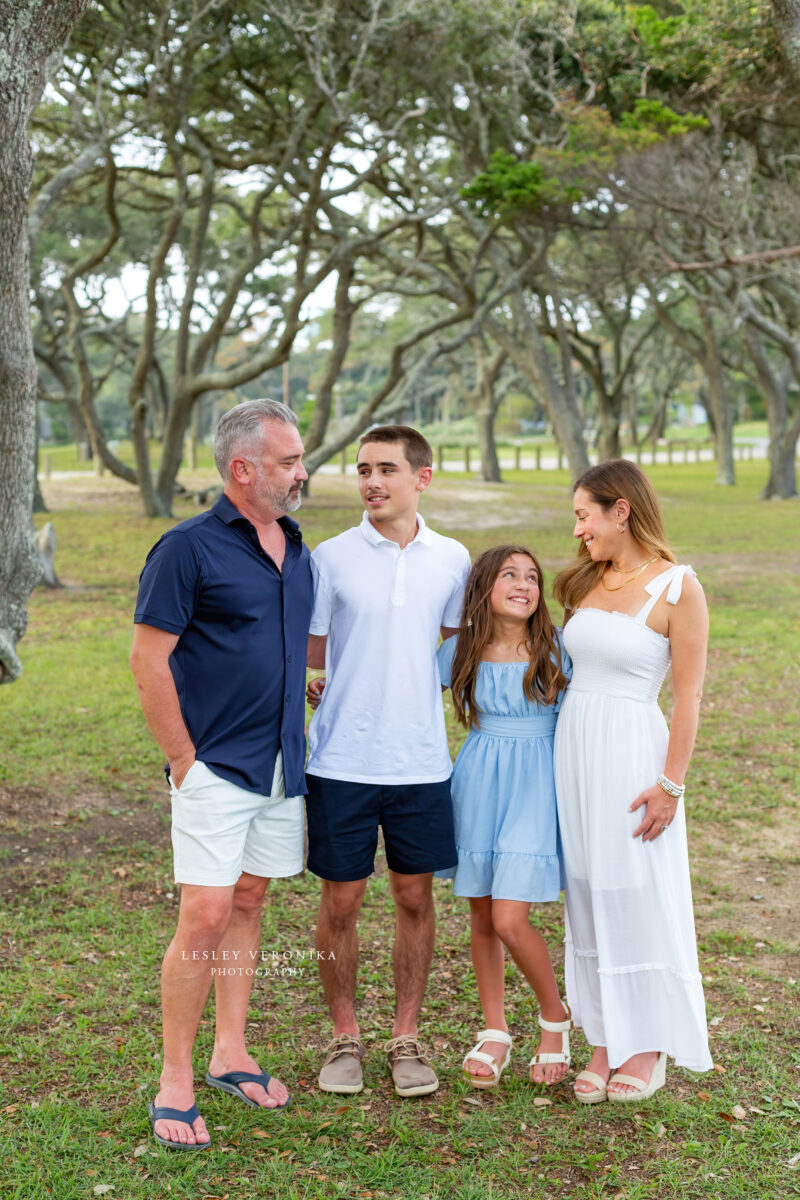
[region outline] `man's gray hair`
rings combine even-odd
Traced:
[[[213,448],[215,462],[220,475],[227,484],[230,478],[230,462],[238,455],[256,455],[260,453],[264,439],[264,423],[270,421],[297,426],[298,422],[296,414],[283,403],[269,399],[258,399],[242,402],[221,416],[214,433]]]

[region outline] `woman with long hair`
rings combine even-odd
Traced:
[[[564,861],[567,929],[565,970],[568,1002],[593,1051],[588,1067],[577,1076],[574,1094],[583,1103],[639,1101],[651,1095],[664,1084],[666,1055],[696,1072],[710,1069],[705,1008],[696,950],[683,800],[684,782],[695,740],[706,657],[708,619],[704,595],[691,567],[678,565],[667,543],[658,502],[647,476],[635,465],[622,459],[604,462],[586,472],[574,485],[575,536],[580,542],[577,558],[555,580],[554,595],[565,607],[564,643],[573,663],[573,677],[559,719],[555,741],[555,773]],[[669,730],[656,700],[671,663],[674,701]]]
[[[510,1058],[511,1042],[504,1010],[504,944],[539,999],[541,1039],[529,1066],[532,1083],[556,1084],[568,1070],[570,1015],[560,996],[546,943],[528,919],[531,903],[558,900],[561,886],[555,794],[552,767],[553,735],[569,668],[542,595],[544,585],[541,568],[533,554],[523,546],[500,545],[477,558],[466,585],[462,623],[458,635],[442,643],[438,657],[443,686],[451,686],[455,715],[470,731],[455,764],[452,781],[458,861],[453,892],[470,899],[472,957],[485,1025],[463,1063],[463,1071],[472,1087],[495,1088]]]

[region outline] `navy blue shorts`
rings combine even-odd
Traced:
[[[374,871],[374,858],[378,842],[378,826],[382,826],[387,866],[398,874],[423,874],[452,867],[457,863],[450,781],[402,785],[383,785],[328,779],[308,774],[306,803],[309,849],[307,868],[321,878],[332,881],[357,881],[368,877]]]

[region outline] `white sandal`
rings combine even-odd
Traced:
[[[482,1089],[497,1088],[503,1071],[509,1063],[512,1040],[511,1036],[505,1031],[490,1028],[482,1030],[477,1036],[478,1039],[475,1046],[467,1053],[462,1064],[462,1072],[472,1087]],[[482,1050],[482,1046],[488,1042],[498,1042],[506,1046],[505,1056],[500,1060]],[[492,1075],[475,1075],[467,1070],[467,1063],[471,1060],[476,1061],[490,1067]]]
[[[576,1099],[583,1104],[593,1104],[603,1102],[608,1099],[607,1082],[599,1075],[585,1068],[577,1075],[573,1087]],[[586,1092],[576,1086],[579,1081],[584,1081],[593,1084],[593,1090]]]
[[[564,1064],[568,1068],[571,1060],[570,1056],[569,1031],[574,1028],[569,1006],[562,999],[562,1004],[566,1014],[566,1019],[560,1022],[553,1022],[545,1020],[540,1014],[538,1018],[538,1024],[540,1028],[548,1032],[561,1033],[561,1052],[538,1052],[534,1054],[529,1063],[529,1074],[530,1082],[539,1085],[545,1081],[538,1081],[533,1078],[533,1068],[538,1065],[557,1064]]]
[[[625,1092],[608,1091],[608,1101],[615,1103],[637,1103],[650,1097],[665,1084],[666,1066],[666,1052],[661,1052],[656,1060],[652,1070],[649,1082],[645,1083],[642,1079],[628,1074],[616,1073],[611,1076],[609,1083],[621,1083],[633,1087],[635,1091]]]

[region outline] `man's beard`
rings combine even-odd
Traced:
[[[280,490],[263,481],[259,486],[259,497],[272,511],[284,514],[295,511],[302,505],[302,487],[298,485],[287,490]]]

